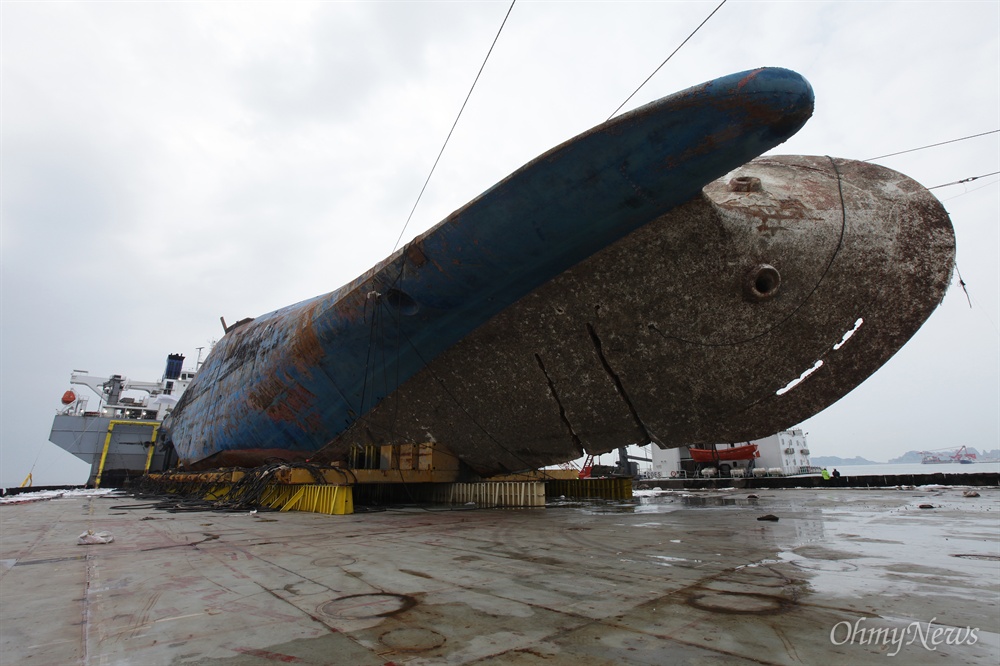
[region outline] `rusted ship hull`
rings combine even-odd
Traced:
[[[307,457],[331,442],[440,354],[508,306],[582,260],[694,196],[708,182],[787,139],[812,115],[813,93],[806,80],[789,70],[766,68],[725,77],[660,100],[600,125],[540,156],[355,281],[334,292],[277,311],[230,330],[208,356],[197,377],[163,428],[184,464],[252,464],[270,457]],[[547,457],[561,458],[562,449]]]
[[[448,350],[322,451],[321,456],[336,460],[353,444],[435,440],[447,444],[472,468],[486,471],[519,469],[611,450],[625,443],[655,442],[666,447],[749,441],[789,428],[836,402],[884,364],[918,329],[942,299],[951,278],[955,250],[953,230],[946,211],[931,193],[906,176],[874,164],[823,157],[783,156],[756,160],[707,186],[701,196],[664,215],[540,287]]]
[[[437,440],[481,475],[535,467],[648,440],[667,446],[753,439],[785,428],[831,404],[872,373],[914,333],[942,297],[950,275],[954,244],[948,217],[933,197],[909,179],[875,166],[816,158],[767,160],[747,166],[747,191],[730,191],[728,177],[700,188],[792,135],[811,114],[812,94],[807,83],[789,71],[766,69],[733,75],[666,98],[585,133],[533,161],[363,276],[337,291],[272,313],[227,331],[163,428],[186,466],[256,465],[270,458],[340,460],[356,445]],[[821,358],[827,365],[781,397],[776,392]],[[865,321],[848,345],[831,350],[860,317]]]

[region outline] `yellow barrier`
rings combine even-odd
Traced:
[[[439,483],[419,483],[407,489],[407,498],[378,497],[376,503],[399,501],[462,504],[473,502],[479,507],[544,508],[546,497],[628,499],[632,498],[632,480],[627,478],[608,479],[584,479],[513,482]],[[279,483],[269,483],[255,501],[257,505],[283,511],[302,511],[344,516],[354,512],[353,485],[335,484]],[[181,494],[197,492],[206,500],[220,500],[231,493],[237,480],[237,472],[216,472],[212,473],[162,474],[148,475],[148,479],[169,493]],[[363,483],[357,486],[361,491],[361,502],[372,501],[369,490],[380,488],[379,484]],[[400,483],[384,484],[388,488],[402,487]],[[350,470],[346,476],[352,476],[360,470]]]
[[[265,506],[278,509],[283,512],[291,510],[312,512],[333,515],[353,514],[353,495],[351,487],[335,485],[298,485],[292,486],[280,485],[268,486],[260,502]]]
[[[336,515],[353,514],[353,494],[351,486],[335,485],[295,485],[271,484],[266,487],[262,494],[259,502],[261,506],[287,511],[303,511]],[[160,485],[162,491],[170,494],[187,495],[201,485],[202,499],[209,501],[221,500],[230,493],[233,488],[232,484],[224,483],[210,486],[208,490],[204,490],[205,485],[200,484],[196,486],[188,481],[172,482]]]

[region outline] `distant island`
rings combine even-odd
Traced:
[[[812,465],[824,467],[862,465],[882,464],[875,461],[868,460],[859,456],[852,458],[842,458],[835,456],[812,456],[810,459]]]
[[[835,456],[811,456],[810,463],[815,466],[826,467],[861,465],[870,465],[887,464],[878,461],[872,461],[859,456],[852,458],[843,458]],[[921,463],[925,454],[921,451],[911,450],[900,456],[889,460],[888,464],[902,464]],[[980,451],[973,447],[967,447],[967,452],[975,455],[978,461],[995,461],[1000,460],[1000,449]],[[937,449],[938,453],[952,454],[961,447],[955,447],[951,449]]]
[[[918,463],[922,462],[923,457],[923,452],[910,450],[898,458],[890,459],[888,463]],[[986,450],[981,452],[973,447],[967,447],[967,452],[975,455],[978,460],[995,460],[1000,458],[1000,450]],[[953,453],[961,447],[957,446],[951,449],[939,449],[938,451],[944,453]]]

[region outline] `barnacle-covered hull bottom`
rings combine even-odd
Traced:
[[[707,186],[700,196],[635,231],[518,300],[443,353],[319,451],[301,455],[316,461],[347,460],[354,446],[440,441],[471,469],[484,475],[544,466],[634,443],[653,442],[663,447],[746,441],[791,427],[840,399],[884,364],[916,332],[943,298],[952,275],[955,247],[952,225],[941,203],[921,185],[897,172],[868,163],[822,157],[785,156],[759,158]],[[207,458],[205,467],[246,461],[247,452]]]
[[[952,276],[955,248],[953,229],[944,207],[922,186],[897,172],[868,163],[820,157],[786,156],[759,158],[705,188],[703,195],[652,222],[540,287],[447,351],[319,453],[318,459],[340,459],[354,444],[436,440],[447,444],[469,467],[485,474],[552,464],[628,444],[653,442],[663,447],[747,441],[789,428],[839,400],[878,369],[912,337],[944,297]]]

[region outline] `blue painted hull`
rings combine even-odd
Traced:
[[[812,115],[813,93],[805,79],[788,70],[765,68],[724,77],[667,97],[591,129],[535,159],[356,280],[335,291],[273,312],[229,330],[208,356],[199,373],[163,427],[184,465],[258,464],[270,457],[306,458],[326,446],[441,354],[518,300],[590,256],[697,195],[703,186],[788,139]]]

